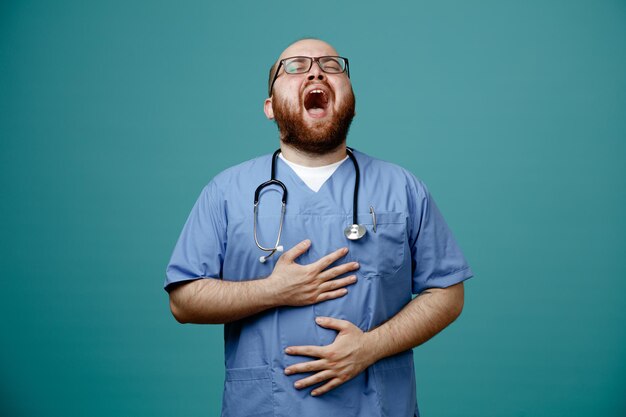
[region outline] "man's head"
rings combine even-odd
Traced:
[[[285,68],[285,59],[293,57],[307,57],[314,58],[339,56],[336,50],[325,42],[315,39],[303,39],[292,44],[282,53],[271,69],[269,81],[270,97],[266,99],[264,108],[266,116],[270,119],[275,119],[279,129],[281,141],[303,152],[311,154],[323,154],[336,149],[344,143],[354,114],[355,101],[348,73],[347,64],[344,60],[328,58],[311,60],[304,59],[292,65],[305,65],[304,70],[310,64],[308,71],[301,73],[286,73]],[[290,66],[288,71],[293,72]]]

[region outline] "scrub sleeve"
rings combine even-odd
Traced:
[[[185,224],[174,250],[166,272],[165,290],[169,292],[176,283],[195,280],[201,278],[222,278],[222,268],[226,244],[226,220],[224,202],[224,198],[220,196],[216,185],[212,180],[202,191],[191,212]]]
[[[409,174],[411,178],[408,182],[408,201],[410,206],[409,231],[409,241],[412,258],[412,293],[417,294],[429,288],[445,288],[470,278],[473,274],[451,231],[447,225],[434,200],[424,183]]]

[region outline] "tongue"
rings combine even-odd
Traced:
[[[326,112],[325,109],[321,108],[310,108],[312,109],[308,109],[307,112],[310,116],[315,118],[319,118],[324,116]]]

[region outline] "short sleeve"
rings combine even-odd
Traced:
[[[425,185],[410,174],[408,189],[410,206],[409,221],[409,240],[412,258],[412,293],[417,294],[429,288],[445,288],[470,278],[473,274],[453,235]]]
[[[172,288],[172,284],[204,278],[221,278],[226,242],[226,219],[224,207],[224,199],[213,181],[203,189],[192,210],[184,226],[173,252],[166,270],[165,290],[169,292]]]

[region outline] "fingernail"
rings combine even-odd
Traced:
[[[302,386],[303,385],[299,382],[295,382],[297,383],[294,383],[295,388],[301,388]]]
[[[313,396],[317,396],[318,394],[318,392],[316,391],[312,391],[311,394]]]
[[[292,353],[292,349],[290,348],[286,348],[285,351],[285,353],[289,354]]]
[[[293,372],[289,369],[285,369],[284,373],[287,375],[293,374],[291,373]]]
[[[350,280],[351,282],[355,282],[357,281],[357,277],[355,275],[353,276],[352,276]]]
[[[355,268],[361,267],[360,266],[358,262],[354,262],[354,264],[353,264]]]
[[[325,320],[321,317],[318,317],[315,319],[317,323],[323,323],[324,321]]]
[[[346,247],[343,248],[343,253],[347,253],[348,252],[348,248]]]

